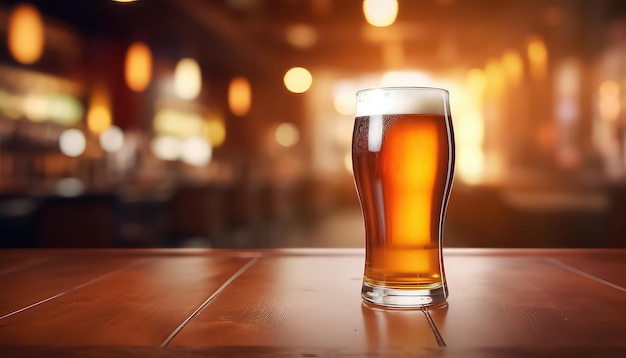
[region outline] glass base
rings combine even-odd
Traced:
[[[426,289],[398,289],[383,287],[373,286],[365,282],[362,287],[362,298],[369,303],[380,306],[396,308],[416,308],[433,306],[445,303],[447,296],[447,291],[443,285],[437,288]]]

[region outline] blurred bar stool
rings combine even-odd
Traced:
[[[119,198],[113,194],[88,194],[74,197],[49,197],[44,199],[38,212],[36,222],[35,246],[39,247],[54,248],[96,248],[117,247],[119,243],[119,226],[120,220],[119,216],[120,202]]]

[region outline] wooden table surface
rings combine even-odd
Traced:
[[[605,356],[626,357],[626,250],[520,250],[450,249],[444,252],[450,294],[446,308],[417,310],[381,310],[362,304],[360,293],[364,256],[361,249],[204,250],[8,250],[0,251],[0,357],[41,356],[79,357],[147,356],[321,357],[326,356],[431,356],[440,357],[565,356],[588,357]]]

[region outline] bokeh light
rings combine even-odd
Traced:
[[[205,121],[203,129],[203,134],[209,141],[212,147],[217,147],[221,146],[224,142],[226,137],[226,130],[223,119],[212,118]]]
[[[106,87],[98,84],[91,95],[89,107],[87,114],[87,126],[92,133],[98,134],[112,125],[112,115],[110,105],[109,93]]]
[[[398,13],[398,4],[397,0],[363,0],[363,12],[368,23],[373,26],[380,27],[385,27],[394,23]]]
[[[621,110],[620,95],[620,90],[619,85],[616,81],[608,80],[601,83],[598,90],[599,97],[598,102],[600,117],[606,121],[613,121],[617,119]]]
[[[200,67],[194,59],[190,58],[184,58],[179,61],[175,69],[174,78],[174,85],[175,93],[181,98],[189,100],[195,99],[200,93],[202,86],[202,77]]]
[[[228,104],[231,111],[234,115],[239,116],[244,116],[249,112],[251,104],[252,98],[251,87],[249,82],[246,78],[242,77],[236,77],[231,80],[229,85],[228,92]]]
[[[530,72],[534,79],[539,80],[545,78],[547,70],[548,54],[546,46],[544,42],[540,37],[536,36],[530,36],[527,40],[527,53],[530,64]]]
[[[479,101],[482,100],[487,84],[487,80],[485,74],[483,70],[479,68],[476,68],[469,70],[466,76],[466,86],[469,94],[470,94]]]
[[[82,119],[84,112],[83,106],[80,101],[73,97],[65,95],[55,95],[48,98],[48,114],[51,120],[62,125],[69,126],[77,123]]]
[[[312,47],[317,41],[317,33],[313,27],[309,25],[305,24],[296,24],[289,27],[286,32],[286,39],[288,43],[294,47],[304,49]]]
[[[135,42],[129,46],[126,54],[125,69],[125,79],[127,84],[130,89],[136,92],[143,92],[150,83],[152,72],[152,55],[148,46],[142,42]]]
[[[30,120],[34,122],[41,122],[45,120],[48,115],[48,111],[49,103],[45,97],[41,95],[34,94],[30,94],[24,98],[23,105],[23,112],[26,117]]]
[[[504,52],[501,59],[503,68],[506,74],[507,79],[512,86],[518,86],[522,80],[523,74],[523,63],[520,55],[516,51],[512,50],[509,50]]]
[[[197,113],[184,111],[175,109],[169,109],[165,108],[157,111],[153,120],[153,128],[158,135],[165,136],[187,137],[194,136],[201,134],[203,129],[204,123],[203,117]]]
[[[284,147],[291,147],[297,144],[299,140],[299,136],[300,136],[298,128],[294,124],[290,123],[282,123],[276,128],[275,135],[276,142],[280,145]]]
[[[101,105],[97,105],[90,108],[87,117],[89,129],[94,133],[99,133],[109,128],[112,122],[110,110],[106,107]]]
[[[490,59],[486,64],[484,72],[486,77],[487,82],[487,89],[488,93],[495,96],[499,96],[503,95],[505,88],[505,76],[504,71],[499,61],[495,59]]]
[[[151,143],[151,149],[154,155],[158,158],[162,160],[166,160],[171,161],[179,159],[181,155],[182,147],[181,140],[175,137],[169,136],[161,136],[153,139]]]
[[[356,109],[356,85],[348,81],[340,82],[335,85],[333,89],[333,103],[335,110],[339,113],[343,115],[350,116],[354,116]]]
[[[301,67],[293,67],[286,72],[283,79],[284,80],[284,84],[289,91],[293,93],[303,93],[307,91],[311,87],[313,80],[311,73],[305,68]]]
[[[86,146],[86,140],[85,136],[81,130],[75,129],[67,129],[60,134],[59,140],[59,144],[61,152],[65,155],[71,157],[77,157],[84,153]]]
[[[485,166],[484,154],[480,147],[476,146],[466,146],[462,151],[458,150],[458,167],[459,173],[463,181],[468,184],[479,184],[483,179],[484,168]]]
[[[386,87],[401,86],[417,86],[426,87],[432,85],[432,80],[431,76],[427,73],[420,71],[413,70],[415,71],[389,71],[384,73],[381,78],[380,82],[380,86]]]
[[[207,165],[210,161],[212,156],[212,149],[210,144],[205,138],[197,136],[198,137],[191,137],[186,139],[182,142],[181,151],[181,157],[182,161],[188,164],[196,166],[203,166]]]
[[[82,194],[85,190],[83,182],[79,179],[74,177],[67,177],[69,178],[64,178],[57,181],[56,186],[56,190],[57,194],[63,197],[74,197]]]
[[[350,173],[352,174],[353,172],[352,154],[351,152],[347,152],[344,156],[344,161],[343,161],[345,169]]]
[[[122,130],[118,126],[111,126],[100,134],[99,140],[101,148],[106,152],[111,153],[119,151],[123,147],[124,141],[124,135]]]
[[[8,37],[7,39],[9,50],[15,60],[23,64],[31,64],[36,62],[41,57],[44,47],[44,24],[40,13],[34,5],[26,4],[18,4],[13,10],[10,15],[8,26]]]

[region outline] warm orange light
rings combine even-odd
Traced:
[[[620,89],[618,83],[614,81],[609,80],[601,83],[598,91],[599,95],[599,101],[598,103],[600,116],[603,120],[608,121],[612,121],[616,119],[621,111],[620,96]]]
[[[383,51],[382,55],[384,64],[386,68],[398,68],[403,67],[406,58],[404,45],[398,41],[392,41],[383,43]]]
[[[286,87],[290,92],[295,93],[304,93],[311,87],[313,80],[311,73],[306,69],[302,67],[294,67],[287,71],[284,76],[283,80]]]
[[[487,81],[487,89],[488,93],[492,95],[499,96],[503,94],[505,85],[503,70],[498,60],[492,59],[487,62],[485,69],[485,73]]]
[[[294,47],[304,49],[312,47],[317,41],[317,33],[313,27],[309,25],[303,24],[296,24],[288,28],[286,34],[286,39],[288,43]]]
[[[228,91],[228,101],[229,107],[232,113],[238,116],[242,116],[246,115],[249,111],[251,104],[251,99],[252,95],[249,81],[243,77],[236,77],[231,80]]]
[[[171,136],[184,138],[188,137],[201,135],[203,131],[204,121],[202,116],[195,112],[185,111],[168,108],[162,108],[156,112],[153,121],[153,128],[156,134],[163,136]]]
[[[394,23],[398,13],[398,4],[397,0],[363,0],[363,12],[368,23],[373,26],[380,27],[385,27]]]
[[[23,110],[25,117],[34,122],[42,122],[46,120],[48,116],[49,100],[44,96],[32,94],[25,97],[23,101]]]
[[[507,79],[512,86],[518,86],[521,81],[523,74],[523,63],[520,55],[516,51],[510,50],[504,53],[502,57],[502,66],[507,76]]]
[[[615,81],[608,80],[601,83],[599,88],[599,92],[600,98],[612,98],[610,97],[618,98],[619,96],[620,91],[619,84]]]
[[[533,78],[538,79],[544,79],[547,71],[548,52],[545,44],[541,38],[535,36],[531,36],[527,41],[527,53],[530,64],[530,71]]]
[[[37,61],[41,57],[44,46],[44,26],[43,21],[39,12],[33,5],[27,4],[19,4],[12,11],[9,19],[8,28],[8,47],[11,54],[16,61],[25,64],[31,64]]]
[[[146,89],[151,80],[152,68],[152,55],[148,46],[142,42],[136,42],[131,44],[127,51],[125,63],[125,80],[130,89],[136,92],[141,92]]]
[[[554,82],[555,92],[559,100],[568,99],[576,101],[579,96],[581,71],[580,65],[577,60],[569,59],[559,63],[555,70]]]
[[[87,120],[89,129],[94,133],[98,133],[102,132],[110,127],[112,123],[111,114],[108,108],[104,106],[100,105],[96,105],[91,107],[88,112]]]
[[[473,143],[468,145],[464,145],[462,150],[458,150],[458,167],[460,179],[467,184],[479,184],[483,179],[483,175],[485,167],[485,157],[480,144]]]
[[[217,147],[221,146],[224,142],[226,137],[226,129],[223,120],[213,118],[215,119],[209,119],[204,123],[203,132],[204,136],[208,139],[212,147]]]
[[[351,174],[353,173],[352,152],[347,152],[344,156],[344,166],[347,171]]]
[[[336,111],[341,114],[347,116],[354,116],[356,109],[355,90],[347,89],[348,88],[339,90],[334,94],[333,99],[333,104]]]
[[[112,124],[112,118],[109,95],[107,91],[104,87],[97,87],[94,91],[90,99],[89,109],[87,115],[87,125],[91,132],[98,134],[109,128]]]
[[[483,70],[479,68],[476,68],[469,71],[466,76],[466,85],[469,91],[469,93],[479,100],[481,100],[487,84],[487,80],[485,74]]]

